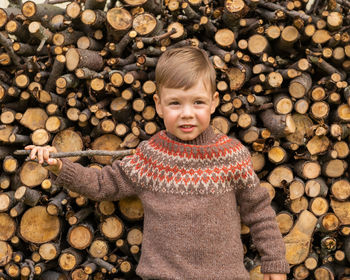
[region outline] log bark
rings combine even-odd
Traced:
[[[78,68],[86,67],[93,70],[97,71],[101,70],[103,66],[103,62],[102,58],[97,52],[89,50],[78,49],[72,48],[73,49],[69,49],[65,56],[66,56],[66,66],[68,70],[73,71]]]
[[[289,115],[277,115],[273,110],[269,109],[260,113],[260,117],[264,123],[264,126],[268,128],[274,136],[278,137],[282,137],[288,134],[295,132],[295,124],[293,118]]]

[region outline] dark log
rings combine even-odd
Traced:
[[[96,52],[89,50],[85,50],[72,48],[71,47],[66,54],[66,66],[68,70],[72,71],[78,68],[86,67],[93,70],[98,71],[102,69],[103,65],[103,61],[101,56]]]

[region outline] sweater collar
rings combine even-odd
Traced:
[[[199,136],[192,140],[186,141],[182,140],[178,138],[172,134],[170,132],[166,131],[166,135],[172,140],[185,144],[194,145],[206,145],[214,142],[214,140],[216,137],[216,135],[212,126],[208,126],[208,128],[199,135]]]

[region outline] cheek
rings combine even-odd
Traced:
[[[206,109],[201,111],[200,114],[201,119],[206,120],[211,118],[211,112],[210,108],[208,108]]]
[[[198,115],[198,121],[202,124],[200,125],[207,126],[209,125],[211,120],[211,116],[210,111],[205,111],[207,112],[203,112],[203,115],[202,113],[199,117]]]
[[[164,110],[163,113],[163,117],[164,121],[169,122],[175,121],[177,117],[177,114],[171,110]]]

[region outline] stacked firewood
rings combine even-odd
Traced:
[[[8,8],[0,9],[0,132],[2,168],[0,179],[0,279],[117,279],[134,278],[142,244],[143,206],[137,196],[116,202],[95,202],[54,184],[45,168],[12,153],[28,144],[55,146],[59,152],[102,150],[135,149],[142,140],[148,139],[163,127],[162,121],[157,117],[152,99],[155,92],[154,71],[159,56],[167,49],[189,45],[206,49],[217,71],[217,87],[221,102],[213,117],[212,125],[230,136],[239,138],[251,151],[254,168],[261,180],[261,185],[268,189],[287,248],[287,259],[291,266],[290,279],[350,279],[350,185],[348,169],[350,125],[350,90],[348,73],[350,69],[350,0],[299,0],[274,1],[252,0],[117,0],[71,0],[64,10],[52,4],[65,1],[52,0],[43,5],[28,1],[23,4],[13,0]],[[251,241],[248,227],[242,224],[242,238],[246,251],[245,264],[253,279],[262,279],[258,254]],[[111,163],[112,157],[96,155],[84,158],[79,154],[69,158],[93,169]]]

